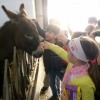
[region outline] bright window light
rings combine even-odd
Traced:
[[[73,31],[84,31],[85,28],[87,24],[88,20],[88,18],[92,16],[97,17],[97,19],[100,19],[100,0],[48,0],[48,19],[52,19],[53,18],[58,19],[61,23],[61,27],[65,29],[67,29],[68,25]]]

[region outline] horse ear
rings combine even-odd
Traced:
[[[27,15],[23,2],[20,6],[20,10],[19,8],[20,14],[22,16],[27,16]]]
[[[11,21],[13,20],[15,20],[13,21],[18,20],[18,18],[17,14],[14,13],[6,9],[7,8],[3,5],[2,4],[2,8],[6,14],[10,19]]]

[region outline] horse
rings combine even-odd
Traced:
[[[21,4],[19,9],[19,13],[17,13],[17,14],[7,9],[6,8],[3,4],[2,7],[3,10],[10,20],[4,23],[4,24],[0,29],[0,98],[1,98],[3,94],[2,95],[3,85],[3,81],[4,67],[4,63],[5,59],[8,59],[9,62],[12,62],[13,55],[13,51],[14,45],[18,50],[19,48],[23,50],[31,55],[32,55],[34,51],[35,52],[34,55],[36,57],[40,57],[42,55],[43,51],[40,47],[39,44],[40,42],[38,32],[36,27],[33,21],[29,18],[28,17],[28,16],[25,10],[24,4]],[[37,51],[39,52],[36,52]]]

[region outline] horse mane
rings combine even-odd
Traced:
[[[11,31],[9,30],[14,30],[16,25],[10,21],[7,21],[7,23],[6,21],[0,29],[0,36],[6,34],[10,34],[8,33],[12,34],[10,33]],[[11,29],[11,27],[12,27],[12,28]]]
[[[13,37],[14,38],[14,31],[16,30],[16,25],[14,23],[12,24],[11,21],[8,21],[4,23],[4,25],[0,28],[0,40],[1,40],[0,46],[5,44],[5,43],[7,43],[7,40],[9,42],[9,41],[14,41]],[[14,42],[12,42],[13,44]],[[11,43],[11,42],[10,43]]]

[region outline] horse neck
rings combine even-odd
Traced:
[[[15,45],[13,44],[15,43],[14,38],[16,30],[16,26],[12,23],[10,22],[12,21],[10,21],[6,22],[3,26],[2,28],[1,26],[0,33],[0,41],[1,39],[3,44],[4,42],[6,46],[6,43],[11,45]]]
[[[11,23],[6,23],[2,28],[1,26],[0,33],[0,59],[3,59],[11,57],[9,56],[12,55],[13,51],[13,48],[15,44],[14,37],[15,30],[13,26],[12,28],[12,25],[8,25]]]

